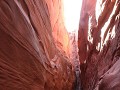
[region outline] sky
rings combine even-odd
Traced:
[[[64,11],[65,25],[67,29],[68,32],[72,32],[73,31],[78,30],[80,16],[80,12],[81,8],[82,0],[63,0],[64,6]]]

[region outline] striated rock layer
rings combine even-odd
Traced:
[[[79,58],[81,63],[81,74],[82,86],[83,90],[120,90],[120,72],[119,68],[120,64],[120,22],[120,0],[83,0],[83,4],[82,6],[80,22],[78,35]]]
[[[67,56],[69,55],[69,40],[67,31],[65,29],[63,20],[62,15],[62,0],[0,0],[0,90],[71,90],[72,88],[72,84],[74,79],[72,70],[72,66]]]

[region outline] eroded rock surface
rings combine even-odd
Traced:
[[[120,89],[120,85],[119,74],[120,73],[119,68],[120,62],[119,64],[120,50],[120,6],[120,0],[83,0],[83,4],[82,6],[80,22],[79,29],[78,45],[79,49],[79,54],[81,65],[81,74],[82,84],[83,90],[118,90]]]
[[[68,48],[69,40],[67,31],[65,29],[62,18],[62,0],[0,0],[0,90],[71,90],[74,78],[73,76],[72,66],[67,56],[69,55],[69,50]]]

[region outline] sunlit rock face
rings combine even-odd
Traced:
[[[119,90],[120,88],[120,77],[119,79],[120,72],[119,68],[120,64],[119,62],[120,52],[120,0],[83,0],[83,4],[82,5],[80,22],[78,34],[78,43],[79,53],[79,57],[81,64],[81,74],[82,86],[83,90]]]
[[[73,77],[72,66],[67,56],[68,54],[68,35],[64,27],[61,14],[62,12],[61,3],[63,2],[60,0],[0,0],[0,54],[0,90],[72,90],[72,84],[74,79]],[[63,52],[65,53],[67,54],[63,54]]]
[[[66,29],[64,23],[65,25],[64,21],[64,17],[63,14],[64,16],[63,11],[64,13],[63,8],[63,0],[45,0],[48,6],[48,9],[50,13],[50,19],[52,30],[53,37],[55,42],[55,44],[59,50],[60,51],[64,54],[67,54],[65,55],[69,56],[69,51],[70,53],[69,46],[69,38],[68,33]]]

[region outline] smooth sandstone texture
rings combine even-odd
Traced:
[[[120,0],[83,0],[83,4],[82,6],[80,22],[78,34],[79,35],[78,39],[79,57],[81,64],[81,74],[82,86],[83,90],[120,90],[120,78],[119,73],[120,73],[119,69],[120,63],[119,64],[120,50]]]
[[[60,0],[0,0],[0,90],[72,90],[72,86],[74,79],[73,71],[72,70],[72,66],[67,56],[69,56],[69,40],[67,31],[65,29],[62,16],[62,8],[61,10],[62,5],[62,1]]]

